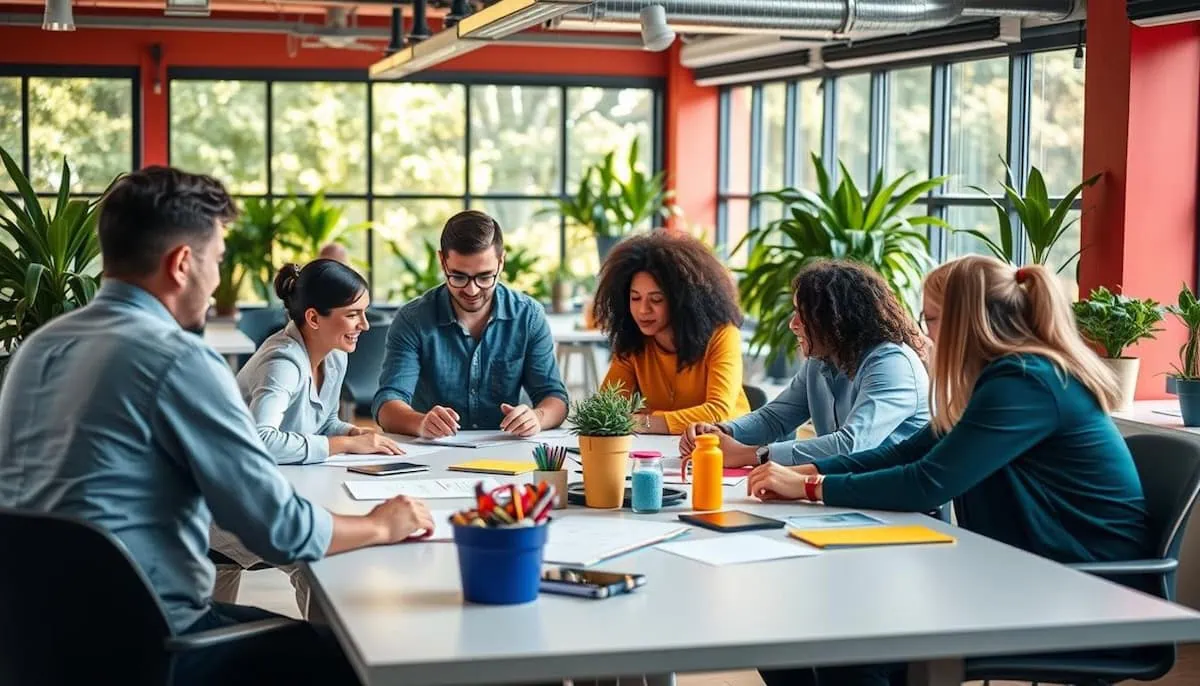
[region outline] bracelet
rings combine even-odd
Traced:
[[[817,502],[818,498],[816,492],[817,486],[823,482],[824,476],[821,475],[807,477],[804,486],[806,499],[813,502]]]

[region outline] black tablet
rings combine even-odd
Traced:
[[[738,532],[765,529],[776,529],[785,527],[784,521],[768,518],[737,510],[686,514],[679,514],[680,520],[693,525],[719,532]]]

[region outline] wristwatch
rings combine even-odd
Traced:
[[[770,447],[766,445],[756,447],[755,454],[760,465],[765,464],[770,461]]]

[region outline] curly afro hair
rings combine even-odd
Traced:
[[[794,304],[804,325],[805,333],[833,364],[847,376],[854,378],[864,356],[875,347],[886,342],[910,346],[918,355],[924,355],[924,344],[918,328],[897,297],[878,273],[860,264],[844,261],[819,261],[802,268],[793,282]]]
[[[729,272],[704,244],[687,234],[665,230],[657,230],[650,233],[627,238],[616,246],[602,266],[594,302],[594,315],[601,329],[607,332],[613,355],[623,357],[639,354],[647,343],[630,311],[630,287],[635,275],[643,271],[651,275],[666,295],[680,371],[702,361],[713,333],[727,325],[741,326],[743,319],[734,282]]]

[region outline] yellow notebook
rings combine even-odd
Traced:
[[[502,475],[516,475],[536,470],[537,466],[535,462],[525,462],[498,460],[481,459],[450,466],[446,469],[453,471],[471,472]]]
[[[790,535],[811,545],[820,548],[829,548],[936,543],[952,543],[956,540],[952,536],[918,525],[890,525],[882,526],[809,530],[789,530]]]

